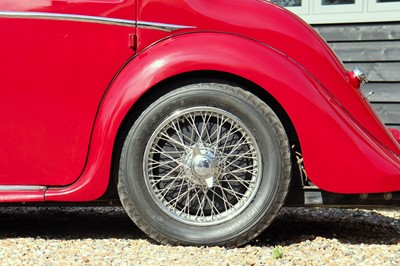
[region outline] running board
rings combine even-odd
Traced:
[[[34,186],[16,185],[8,186],[4,185],[0,185],[0,203],[27,202],[44,202],[44,194],[47,188],[48,187],[42,186]]]

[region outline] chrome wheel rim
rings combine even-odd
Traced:
[[[258,190],[261,180],[262,166],[260,148],[248,127],[237,117],[223,110],[217,108],[204,106],[184,109],[175,113],[164,120],[153,133],[145,149],[143,168],[147,188],[156,204],[167,214],[175,219],[187,224],[204,226],[219,224],[231,219],[242,213],[251,202]]]

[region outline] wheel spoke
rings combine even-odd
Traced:
[[[207,127],[207,126],[209,122],[210,116],[207,120],[207,113],[206,112],[202,113],[201,112],[200,116],[202,120],[201,124],[202,124],[200,132],[201,140],[203,141],[205,140],[203,136],[207,130],[206,131]]]
[[[188,189],[188,193],[186,195],[186,200],[185,205],[182,209],[183,213],[186,213],[188,217],[189,215],[190,217],[190,204],[195,198],[198,192],[195,190],[197,190],[196,187],[193,186],[189,191]],[[190,191],[193,191],[193,189],[195,194],[191,196],[190,195]],[[184,211],[187,210],[187,213]]]
[[[207,201],[207,202],[209,205],[211,209],[211,218],[213,218],[217,215],[220,214],[219,209],[215,207],[214,202],[214,193],[212,198],[211,200],[207,194],[207,192],[204,192],[204,196],[206,197]]]
[[[178,187],[179,186],[175,185],[174,186],[176,179],[173,180],[167,185],[168,186],[160,190],[159,191],[158,189],[156,194],[163,200],[166,196],[167,193],[173,188]]]
[[[197,213],[196,211],[196,216],[201,215],[201,218],[205,219],[206,216],[204,212],[205,198],[204,193],[200,195],[204,195],[203,196],[201,201],[199,195],[201,193],[198,193],[197,196],[199,204],[199,207]]]
[[[162,156],[164,156],[171,160],[179,164],[182,162],[179,161],[170,154],[176,154],[176,153],[180,155],[183,153],[181,152],[174,152],[166,151],[161,147],[158,145],[156,145],[150,149],[152,149],[152,154],[158,154]]]
[[[232,177],[244,187],[248,190],[250,190],[250,184],[245,184],[250,182],[246,180],[244,180],[236,175],[232,173],[228,173],[224,176],[225,180],[221,180],[221,181],[232,182],[234,181],[231,181],[227,180],[225,176],[228,175]]]
[[[183,139],[184,136],[183,135],[181,130],[177,128],[175,123],[173,123],[172,122],[171,127],[176,133],[176,134],[178,137],[181,143],[181,144],[185,145],[185,143]],[[177,124],[179,128],[179,123],[177,123]]]
[[[195,141],[195,137],[197,134],[198,141],[201,141],[202,139],[201,135],[198,130],[195,119],[193,116],[193,114],[189,113],[189,117],[185,116],[185,117],[187,121],[191,127],[192,128],[192,132],[194,135],[193,137],[192,135],[192,140]]]
[[[180,163],[176,162],[176,160],[162,161],[156,161],[152,159],[151,158],[152,162],[149,163],[149,169],[147,170],[151,171],[157,168],[165,168],[165,167],[170,169],[174,169],[175,167],[176,166],[171,166],[171,163],[180,165],[184,166]]]
[[[165,177],[170,177],[172,173],[173,173],[179,169],[180,167],[179,165],[177,166],[171,170],[161,177],[163,179]],[[179,173],[181,173],[180,170]],[[150,176],[152,176],[151,173]]]
[[[167,142],[171,145],[178,151],[179,151],[177,147],[176,148],[175,144],[179,146],[180,146],[185,149],[186,147],[187,146],[182,143],[181,143],[170,136],[166,133],[165,132],[161,132],[161,134],[159,138],[161,140],[163,140]]]
[[[187,187],[187,183],[186,182],[182,182],[178,192],[178,195],[173,199],[169,202],[167,203],[170,203],[174,201],[173,208],[176,208],[178,203],[179,203],[179,201],[185,197],[187,193],[190,193],[189,187],[185,192],[182,192],[182,189],[185,184]]]
[[[181,123],[178,122],[173,124],[175,130],[182,143],[182,144],[189,145],[194,145],[195,143],[192,138],[190,138],[184,134],[182,129],[181,127]],[[189,144],[185,144],[185,141],[189,142],[187,143]]]
[[[230,180],[226,178],[227,175],[226,175],[218,181],[220,182],[227,183],[238,183],[238,182],[244,187],[247,189],[249,189],[249,187],[251,184],[255,184],[257,182],[254,180],[245,180],[235,175],[231,174],[228,176],[232,176],[233,178],[233,180]]]
[[[245,195],[235,191],[233,187],[232,187],[230,183],[228,183],[228,184],[230,188],[230,189],[225,188],[218,182],[217,186],[221,189],[222,193],[226,194],[225,193],[225,191],[231,195],[232,195],[236,198],[237,202],[239,202],[241,198],[242,197]],[[236,196],[239,195],[240,197]],[[224,197],[226,197],[225,195]]]
[[[226,211],[229,209],[227,205],[227,202],[229,202],[227,199],[227,198],[224,191],[221,186],[217,186],[221,189],[222,198],[224,199],[223,202],[225,210]]]
[[[166,181],[176,179],[182,179],[182,176],[179,176],[179,173],[177,176],[173,176],[159,175],[150,175],[150,176],[152,179],[150,181],[152,185],[156,185],[160,182],[162,181]]]
[[[228,154],[230,155],[223,156],[225,157],[220,163],[221,165],[229,160],[227,159],[231,157],[237,157],[234,159],[229,161],[229,163],[225,165],[225,169],[226,168],[232,165],[235,165],[235,161],[236,162],[240,160],[245,159],[247,158],[241,154],[234,155]],[[252,158],[255,162],[256,158],[254,155],[253,157],[249,157]],[[247,152],[243,154],[248,154],[246,153],[251,152],[251,150],[250,150]]]
[[[214,145],[218,145],[216,146],[220,147],[219,143],[221,143],[224,139],[224,144],[222,146],[221,150],[224,151],[226,150],[226,146],[228,145],[229,138],[233,136],[237,133],[240,133],[240,129],[235,129],[234,125],[230,125],[230,127],[228,131],[219,139],[219,142],[214,144]]]
[[[225,197],[220,195],[217,193],[212,189],[208,191],[211,191],[213,194],[214,195],[223,201],[224,205],[224,206],[229,205],[229,208],[233,208],[234,210],[234,205],[232,205],[230,201],[225,198]]]
[[[250,165],[246,167],[241,167],[234,164],[230,165],[238,168],[235,170],[231,170],[227,169],[227,173],[231,174],[238,173],[245,173],[253,175],[255,175],[254,171],[248,170],[250,169],[254,169],[254,166],[252,165]]]
[[[232,154],[239,149],[239,147],[243,146],[242,145],[241,140],[245,138],[245,136],[242,136],[236,145],[233,146],[233,147],[228,154],[222,161],[222,163],[225,163],[231,154]],[[223,152],[226,150],[224,147]]]

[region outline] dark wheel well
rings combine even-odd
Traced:
[[[195,71],[181,74],[167,79],[155,85],[139,98],[125,118],[118,132],[114,145],[111,174],[107,191],[102,198],[118,199],[118,195],[116,189],[118,175],[119,159],[124,141],[128,133],[130,128],[134,122],[145,109],[154,101],[176,88],[195,83],[214,82],[225,83],[230,85],[237,86],[244,88],[258,97],[266,103],[276,114],[283,125],[291,145],[299,145],[298,135],[288,115],[281,105],[265,90],[263,88],[252,82],[239,76],[223,72],[213,71]]]

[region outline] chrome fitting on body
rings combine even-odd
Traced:
[[[355,77],[359,80],[361,84],[364,84],[368,82],[368,80],[364,71],[356,66],[354,67],[353,67],[352,71]]]

